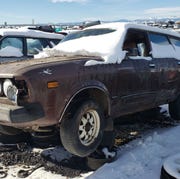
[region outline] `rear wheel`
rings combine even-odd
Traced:
[[[103,119],[104,117],[98,104],[93,101],[89,100],[81,104],[75,112],[71,111],[73,113],[72,116],[64,119],[63,120],[61,124],[60,129],[61,140],[64,147],[71,153],[81,157],[84,157],[94,152],[100,143],[102,139],[103,135],[103,124],[104,126]]]
[[[12,144],[24,142],[29,142],[29,134],[19,129],[7,126],[1,125],[0,126],[0,143],[7,144]]]
[[[16,135],[22,133],[23,131],[19,129],[7,126],[1,125],[0,126],[0,133],[6,135]]]
[[[180,120],[180,97],[179,95],[175,101],[169,103],[169,112],[171,117],[175,120]]]
[[[31,143],[36,147],[44,148],[58,145],[61,143],[60,140],[59,132],[54,129],[54,130],[46,132],[34,132],[30,134],[31,136]]]

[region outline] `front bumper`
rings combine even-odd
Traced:
[[[29,104],[25,106],[14,106],[6,104],[0,104],[0,123],[3,124],[18,123],[22,123],[31,122],[39,119],[43,117],[44,117],[44,113],[43,109],[39,103],[32,103],[34,104]]]

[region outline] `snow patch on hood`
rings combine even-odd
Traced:
[[[91,53],[85,50],[79,50],[74,52],[70,52],[64,51],[63,50],[53,49],[54,50],[50,49],[47,48],[43,50],[43,51],[36,55],[34,55],[34,58],[38,59],[41,58],[55,57],[59,56],[60,57],[71,57],[79,55],[82,56],[100,56],[100,54],[95,52],[93,53]]]
[[[124,28],[118,28],[120,29],[115,29],[115,31],[113,32],[101,35],[83,37],[76,39],[71,40],[60,43],[56,46],[54,48],[45,50],[37,55],[35,55],[35,58],[42,58],[54,56],[72,56],[76,55],[87,56],[99,56],[104,59],[104,62],[97,62],[93,61],[87,62],[86,66],[87,65],[90,65],[100,63],[114,63],[120,60],[121,61],[125,54],[126,53],[121,50],[122,48],[122,35],[124,31]]]

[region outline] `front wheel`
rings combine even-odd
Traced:
[[[96,150],[102,139],[103,135],[103,114],[98,104],[97,104],[93,101],[89,100],[81,104],[73,114],[71,117],[63,119],[63,120],[60,127],[60,132],[61,140],[63,145],[69,152],[78,156],[83,157],[87,156]]]

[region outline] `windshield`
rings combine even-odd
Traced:
[[[114,53],[115,49],[119,42],[121,35],[121,31],[118,31],[117,28],[106,27],[102,26],[104,27],[96,28],[88,28],[84,30],[80,30],[73,33],[71,33],[64,38],[61,42],[52,49],[49,51],[47,50],[42,53],[41,53],[34,58],[38,58],[54,56],[78,56],[76,55],[85,56],[99,56],[105,59],[106,58],[107,60],[109,56]]]
[[[107,28],[102,28],[100,29],[88,29],[72,33],[66,36],[61,42],[63,42],[75,39],[82,38],[82,37],[95,36],[102,35],[114,32],[116,30]]]

